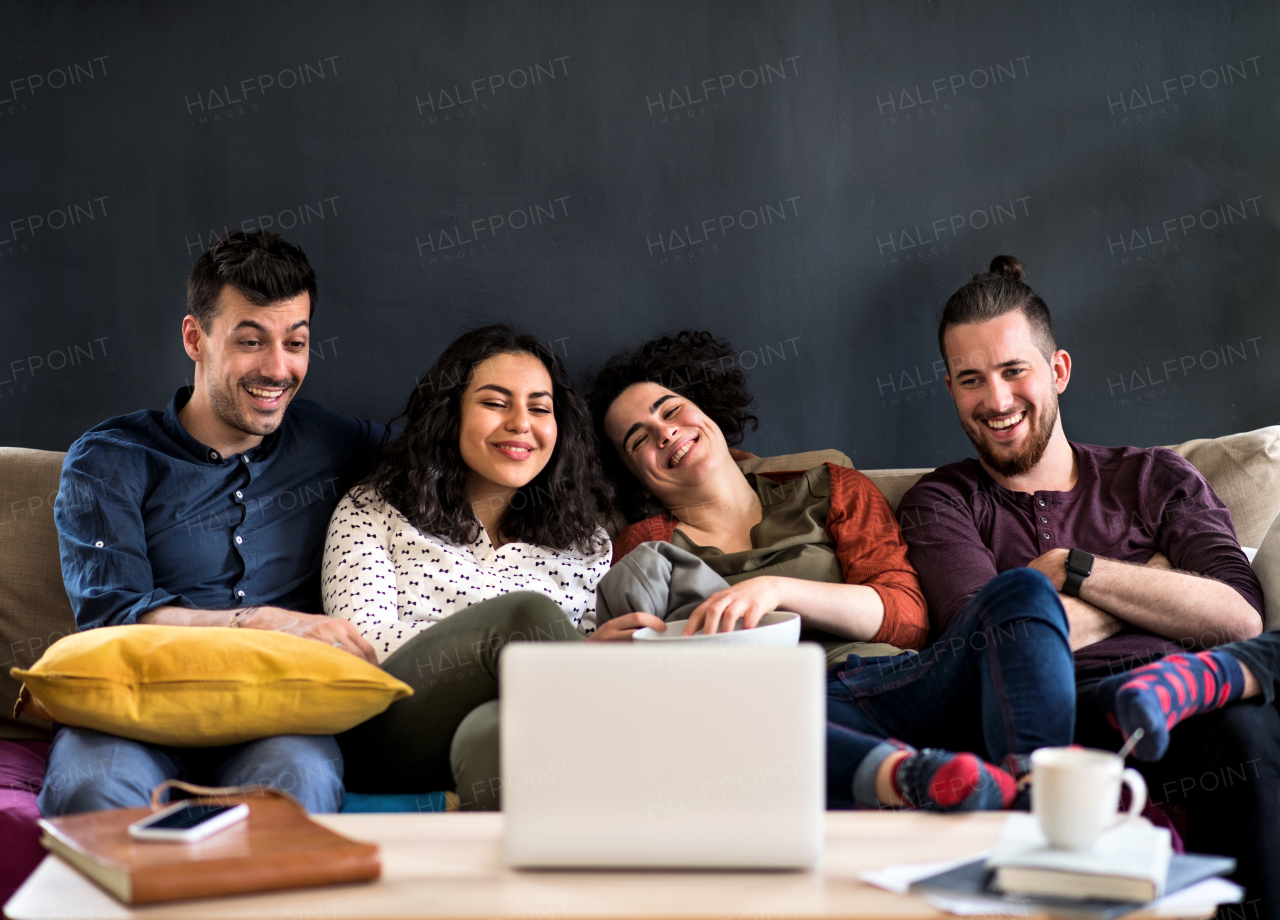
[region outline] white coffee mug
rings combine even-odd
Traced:
[[[1041,748],[1033,753],[1031,759],[1033,769],[1032,808],[1045,835],[1053,846],[1065,849],[1086,849],[1108,828],[1139,815],[1146,804],[1147,788],[1143,777],[1134,769],[1124,767],[1124,761],[1114,753],[1073,746]],[[1131,802],[1127,813],[1117,813],[1122,785],[1129,785]]]

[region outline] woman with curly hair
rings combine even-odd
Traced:
[[[925,602],[897,522],[879,490],[862,473],[834,464],[777,474],[743,474],[729,450],[757,420],[749,411],[752,398],[729,343],[704,332],[683,331],[610,359],[597,377],[590,401],[605,465],[632,524],[614,540],[614,564],[631,553],[672,553],[651,543],[668,543],[698,559],[728,584],[692,609],[684,634],[752,628],[771,610],[795,611],[802,619],[802,637],[825,644],[828,667],[828,807],[914,806],[938,810],[1005,809],[1024,799],[1029,754],[1040,746],[1070,743],[1074,718],[1074,688],[1065,615],[1051,586],[1013,572],[990,583],[931,647]],[[618,615],[599,625],[597,635],[626,639],[639,627],[667,628],[651,611]],[[641,564],[634,571],[661,571]]]
[[[398,433],[383,447],[373,471],[341,500],[330,521],[321,570],[325,614],[349,619],[374,650],[383,669],[414,687],[415,694],[338,738],[345,757],[347,789],[360,792],[403,793],[457,787],[463,808],[497,808],[500,785],[497,746],[497,656],[509,641],[580,641],[595,630],[596,583],[609,568],[612,544],[598,522],[611,505],[611,491],[599,470],[589,413],[560,362],[544,343],[496,324],[468,332],[449,345],[409,397]]]

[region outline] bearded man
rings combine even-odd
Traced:
[[[232,627],[281,631],[334,645],[376,664],[375,653],[348,621],[322,615],[319,573],[327,523],[338,500],[362,473],[381,443],[384,426],[335,414],[312,402],[294,398],[308,370],[310,327],[317,296],[316,277],[303,252],[274,233],[231,231],[198,259],[187,282],[188,315],[182,320],[182,344],[195,365],[194,386],[179,388],[165,410],[145,410],[104,421],[77,440],[65,457],[55,511],[64,581],[79,629],[136,624]],[[83,728],[57,726],[52,741],[39,807],[45,816],[148,804],[151,788],[169,778],[225,787],[260,782],[288,790],[312,812],[338,811],[343,801],[342,757],[333,737],[289,735],[215,748],[179,748],[138,742]]]
[[[1166,448],[1104,447],[1067,441],[1057,399],[1071,381],[1072,357],[1057,346],[1047,305],[1025,282],[1021,264],[1011,256],[1001,256],[948,299],[937,336],[948,371],[946,381],[963,427],[979,455],[929,472],[902,498],[899,519],[936,630],[942,630],[991,579],[1010,569],[1027,566],[1044,574],[1057,589],[1068,618],[1077,684],[1076,742],[1115,750],[1140,727],[1145,733],[1135,752],[1152,794],[1183,832],[1188,849],[1235,856],[1256,917],[1280,917],[1280,716],[1273,702],[1280,665],[1280,635],[1262,631],[1263,592],[1236,538],[1229,511],[1195,467]]]

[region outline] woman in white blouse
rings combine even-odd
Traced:
[[[414,687],[415,694],[340,737],[348,789],[359,792],[412,793],[457,786],[462,808],[498,808],[500,786],[497,745],[497,655],[508,641],[579,641],[594,632],[595,589],[610,563],[612,545],[598,522],[612,497],[599,469],[589,413],[556,356],[541,342],[499,324],[466,333],[448,347],[409,397],[399,432],[383,449],[372,473],[342,499],[331,520],[324,550],[322,586],[325,613],[349,619],[374,648],[382,668]]]

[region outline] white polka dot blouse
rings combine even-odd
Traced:
[[[358,505],[350,491],[339,503],[330,521],[323,554],[322,573],[323,608],[327,615],[349,619],[376,651],[379,663],[416,634],[452,614],[478,602],[521,590],[541,592],[559,605],[584,635],[595,630],[596,585],[610,567],[613,546],[603,528],[598,531],[598,550],[589,556],[525,543],[508,543],[496,549],[482,528],[476,542],[463,546],[418,530],[397,509],[376,495],[362,497]]]

